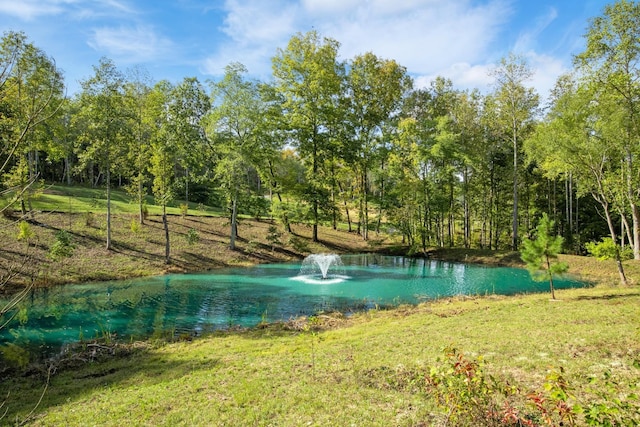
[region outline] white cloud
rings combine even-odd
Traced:
[[[486,60],[490,47],[511,13],[510,0],[489,0],[480,4],[471,0],[455,0],[446,2],[438,0],[371,0],[364,2],[360,0],[301,0],[297,1],[227,0],[225,4],[226,16],[222,30],[228,37],[227,41],[221,41],[217,49],[204,62],[203,68],[205,73],[218,74],[225,65],[232,61],[238,61],[246,64],[251,73],[264,74],[270,71],[270,59],[276,52],[276,48],[284,48],[293,34],[315,29],[323,36],[332,38],[341,43],[340,53],[343,59],[350,59],[360,54],[371,52],[383,58],[394,59],[412,73],[424,75],[433,74],[448,67],[453,63],[473,63],[479,60]]]
[[[534,71],[534,74],[530,83],[532,87],[535,87],[539,94],[543,99],[547,98],[554,87],[559,76],[568,73],[570,70],[565,62],[558,58],[538,53],[531,51],[526,54],[526,58]]]
[[[494,79],[490,76],[490,72],[495,66],[495,64],[480,64],[472,65],[466,62],[460,62],[452,65],[435,73],[426,75],[419,75],[414,78],[416,88],[424,88],[429,87],[432,81],[439,77],[443,77],[451,80],[455,87],[461,89],[478,89],[485,94],[490,91]]]
[[[415,73],[423,74],[432,73],[454,63],[468,61],[474,62],[488,55],[488,50],[511,11],[507,2],[500,0],[491,0],[484,4],[476,5],[467,0],[450,1],[446,2],[433,0],[413,0],[400,2],[387,0],[374,0],[360,4],[347,13],[342,12],[318,24],[320,32],[341,42],[343,56],[348,58],[370,51],[381,57],[394,59]]]
[[[93,35],[88,43],[94,50],[108,55],[112,55],[125,62],[133,62],[138,63],[158,58],[172,49],[173,43],[168,39],[157,35],[151,27],[142,25],[134,27],[126,27],[112,28],[106,27],[95,29]]]
[[[270,58],[275,54],[277,47],[284,47],[290,37],[298,31],[299,15],[299,9],[297,5],[285,0],[276,0],[267,2],[260,0],[241,1],[237,0],[226,0],[224,7],[226,14],[223,25],[220,29],[228,38],[227,42],[221,41],[217,45],[217,49],[204,59],[200,67],[202,72],[209,75],[222,75],[225,66],[232,62],[239,62],[245,65],[252,75],[267,76],[271,70]]]
[[[25,21],[29,21],[41,16],[56,15],[61,13],[65,10],[65,6],[76,2],[73,0],[0,0],[0,14],[5,14],[16,17]]]
[[[239,43],[243,46],[270,45],[292,35],[295,30],[296,15],[297,7],[287,2],[275,1],[266,2],[259,0],[240,1],[236,0],[227,0],[225,4],[228,12],[225,19],[222,31],[230,37],[234,42]]]
[[[32,21],[40,17],[59,15],[64,13],[75,18],[83,19],[107,16],[124,15],[130,16],[136,12],[126,1],[120,0],[0,0],[0,14],[4,14],[16,17],[24,21]]]

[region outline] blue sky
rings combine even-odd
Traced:
[[[136,65],[144,66],[154,80],[167,79],[175,83],[185,77],[197,77],[202,81],[219,77],[228,63],[235,61],[243,63],[253,77],[268,81],[271,71],[271,59],[279,48],[285,48],[292,35],[313,29],[340,42],[342,59],[349,59],[366,52],[372,52],[381,58],[392,59],[405,66],[420,87],[427,86],[435,76],[444,76],[451,79],[456,87],[487,90],[492,86],[489,72],[501,58],[512,52],[525,56],[536,74],[530,83],[544,96],[553,85],[557,77],[571,68],[572,56],[582,51],[589,18],[600,15],[608,1],[604,0],[174,0],[0,0],[0,30],[25,31],[30,41],[50,55],[64,71],[70,95],[79,90],[79,81],[90,77],[101,56],[111,58],[122,72]]]

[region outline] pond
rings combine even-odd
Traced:
[[[521,269],[441,262],[432,260],[370,254],[341,256],[338,260],[340,271],[332,271],[336,266],[329,267],[328,277],[314,277],[312,273],[300,275],[301,263],[260,265],[247,268],[227,268],[199,274],[179,274],[129,280],[70,285],[34,290],[22,304],[25,311],[0,332],[0,349],[13,343],[42,355],[50,356],[60,352],[69,344],[84,340],[114,336],[121,340],[136,340],[158,336],[198,335],[209,331],[237,326],[251,327],[263,322],[285,321],[303,315],[310,315],[325,311],[351,312],[420,302],[449,296],[549,292],[548,282],[533,282],[526,270]],[[557,289],[586,286],[581,282],[564,278],[553,282]]]

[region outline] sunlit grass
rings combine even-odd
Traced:
[[[81,213],[92,212],[106,212],[106,188],[90,188],[75,186],[47,185],[43,193],[32,200],[33,209],[37,210],[51,212]],[[137,200],[121,190],[111,189],[111,208],[113,214],[137,214],[138,208]],[[195,216],[210,215],[218,215],[222,212],[220,208],[216,208],[196,203],[188,202],[188,213]],[[161,206],[157,205],[153,196],[147,195],[145,200],[149,215],[158,215],[162,213]],[[186,202],[179,200],[174,200],[167,207],[167,213],[171,215],[178,215],[182,214],[180,206]]]

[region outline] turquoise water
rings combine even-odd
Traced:
[[[16,319],[0,332],[0,346],[15,342],[42,355],[52,355],[61,351],[70,343],[111,335],[123,340],[141,339],[168,334],[198,335],[204,332],[236,326],[252,327],[263,321],[274,322],[325,311],[337,310],[345,313],[406,303],[413,304],[432,299],[457,295],[512,294],[530,292],[549,292],[548,282],[532,282],[526,270],[450,263],[428,260],[367,254],[342,256],[344,267],[338,276],[330,272],[328,280],[298,276],[301,264],[274,264],[243,268],[224,269],[200,274],[169,275],[149,278],[71,285],[35,290],[23,303],[28,318],[20,320]],[[586,286],[581,282],[566,279],[554,281],[557,289]]]

